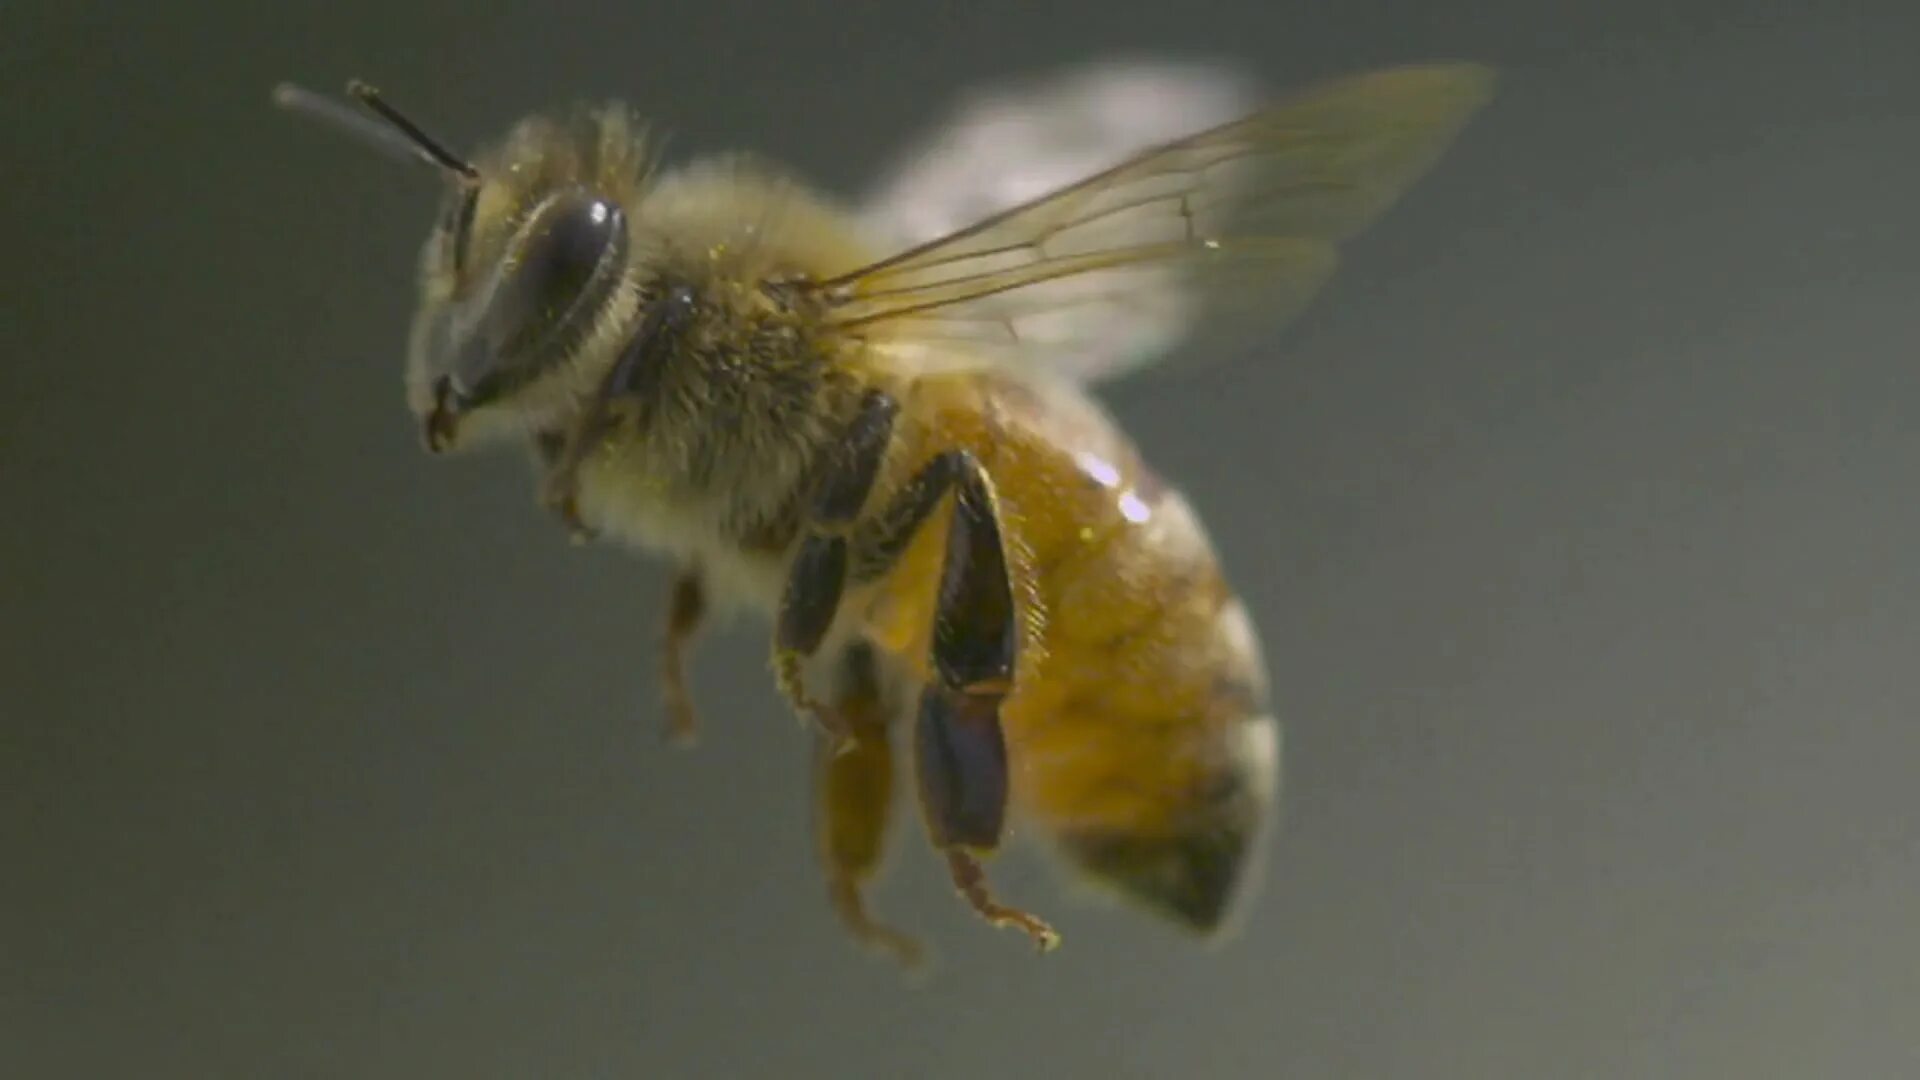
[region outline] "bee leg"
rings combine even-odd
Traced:
[[[916,727],[916,759],[922,808],[933,843],[945,853],[955,886],[977,913],[996,925],[1023,929],[1043,952],[1058,946],[1059,936],[1043,919],[994,900],[977,854],[996,849],[1002,836],[1010,779],[999,710],[1012,685],[1017,647],[1017,612],[991,486],[984,470],[970,458],[961,454],[954,511],[950,523],[937,601],[930,660],[936,675],[922,690]]]
[[[686,652],[703,619],[705,612],[705,593],[698,571],[688,567],[675,580],[669,606],[666,632],[662,650],[662,684],[667,712],[667,733],[670,740],[684,745],[692,742],[696,733],[697,723],[685,675]]]
[[[861,643],[848,649],[842,662],[842,680],[835,706],[848,728],[857,734],[857,744],[845,754],[823,748],[817,752],[815,766],[818,807],[818,834],[831,902],[842,922],[860,943],[887,953],[911,969],[921,966],[923,950],[913,938],[873,920],[861,894],[881,865],[892,806],[893,759],[888,737],[888,715],[880,694],[871,649]]]
[[[849,751],[856,736],[835,712],[815,699],[805,685],[802,664],[817,651],[836,614],[845,579],[847,546],[843,537],[807,536],[789,573],[776,621],[773,669],[779,691],[802,716],[811,718],[842,752]]]
[[[873,389],[864,396],[839,453],[821,478],[811,498],[805,532],[787,578],[776,620],[773,665],[778,688],[799,712],[814,719],[845,753],[857,736],[836,715],[813,699],[805,688],[801,665],[818,650],[837,615],[848,572],[848,536],[873,486],[890,444],[897,403],[886,393]]]

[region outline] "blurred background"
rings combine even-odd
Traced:
[[[7,102],[0,293],[0,1073],[11,1076],[1885,1077],[1920,1074],[1920,611],[1916,291],[1920,284],[1920,15],[1910,3],[1166,3],[798,5],[648,2],[500,6],[398,0],[379,4],[6,5],[0,12],[0,100]],[[998,861],[1000,891],[1057,919],[1066,945],[1044,960],[964,911],[908,817],[876,905],[940,951],[933,980],[913,991],[840,934],[814,868],[804,739],[764,677],[765,629],[743,623],[706,639],[694,667],[705,738],[691,753],[661,745],[653,674],[666,571],[612,549],[575,549],[534,505],[528,467],[513,454],[438,462],[419,452],[398,381],[414,254],[436,204],[433,183],[268,107],[268,88],[287,77],[327,90],[362,74],[462,148],[529,111],[607,95],[633,99],[673,132],[676,154],[750,147],[849,194],[972,87],[1118,55],[1239,64],[1275,91],[1381,64],[1458,56],[1498,65],[1501,92],[1429,178],[1361,240],[1315,308],[1257,357],[1169,386],[1118,385],[1105,399],[1204,515],[1264,634],[1288,741],[1282,824],[1239,937],[1207,952],[1128,912],[1084,906],[1029,854]]]

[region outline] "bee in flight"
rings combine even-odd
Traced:
[[[1490,92],[1491,74],[1477,65],[1446,63],[1383,70],[1329,82],[1229,122],[1128,154],[1104,169],[908,244],[773,168],[734,156],[663,170],[641,123],[620,105],[524,119],[473,160],[456,155],[360,82],[348,87],[365,114],[285,86],[276,98],[434,166],[446,179],[445,205],[423,248],[406,371],[408,403],[434,453],[521,439],[538,464],[541,501],[578,537],[606,536],[664,556],[678,569],[666,618],[663,683],[671,732],[693,731],[681,661],[706,611],[738,606],[770,619],[772,672],[781,694],[821,733],[815,764],[822,859],[835,909],[859,940],[913,961],[917,943],[871,916],[863,895],[880,865],[893,799],[896,736],[906,741],[926,831],[972,910],[1051,949],[1060,939],[1048,921],[995,898],[982,867],[1016,824],[1047,841],[1089,880],[1202,935],[1217,930],[1243,894],[1277,797],[1281,742],[1257,635],[1187,500],[1152,471],[1088,391],[1096,381],[1173,355],[1194,301],[1229,300],[1274,321],[1300,309],[1332,270],[1336,245],[1372,220],[1433,163]]]

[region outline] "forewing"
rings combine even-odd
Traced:
[[[1263,97],[1246,72],[1218,63],[1115,59],[1030,78],[994,84],[968,92],[945,118],[897,157],[860,201],[860,213],[877,240],[893,251],[920,245],[1057,190],[1170,141],[1245,116]]]
[[[1305,307],[1335,266],[1337,244],[1371,222],[1429,167],[1490,92],[1491,73],[1475,64],[1440,64],[1388,70],[1339,80],[1240,119],[1139,154],[1121,164],[838,278],[816,284],[830,324],[896,350],[960,345],[960,351],[1039,365],[1082,379],[1102,379],[1162,359],[1190,334],[1195,320],[1253,315],[1273,329]],[[1140,340],[1116,344],[1112,329],[1130,322],[1143,328]]]

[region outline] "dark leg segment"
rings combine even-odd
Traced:
[[[922,691],[916,727],[916,758],[923,811],[933,842],[945,852],[955,886],[978,913],[996,925],[1017,927],[1027,932],[1044,952],[1058,944],[1058,934],[1039,917],[995,902],[974,852],[991,851],[1001,838],[1008,795],[1008,765],[998,708],[1011,689],[1017,650],[1017,611],[991,484],[980,465],[963,453],[958,459],[958,484],[939,587],[930,660],[936,675]]]
[[[777,685],[798,711],[811,717],[847,750],[851,734],[838,728],[835,716],[807,694],[800,669],[830,628],[848,579],[868,581],[897,562],[918,530],[963,473],[970,458],[959,450],[941,453],[926,463],[872,519],[849,539],[842,535],[852,528],[865,497],[852,494],[862,483],[869,490],[885,453],[896,406],[886,395],[873,393],[855,425],[841,469],[825,478],[813,504],[814,516],[833,531],[810,531],[801,542],[783,595],[777,620],[773,664]]]
[[[1008,792],[1006,751],[997,713],[998,699],[991,695],[956,692],[939,684],[923,690],[916,727],[915,746],[921,796],[933,842],[940,847],[964,846],[989,850],[998,844],[1002,832]]]
[[[816,651],[836,616],[846,576],[846,539],[841,536],[808,535],[802,542],[791,567],[779,609],[776,628],[777,648],[808,657]]]
[[[817,484],[810,503],[806,530],[787,579],[776,621],[773,664],[778,687],[798,711],[813,717],[845,750],[856,735],[807,693],[801,673],[803,662],[819,648],[838,611],[847,576],[847,533],[856,521],[884,461],[898,405],[887,393],[874,389],[866,394],[847,434],[847,442]]]
[[[889,504],[858,530],[853,547],[851,576],[856,583],[864,583],[880,577],[897,564],[924,524],[962,475],[973,466],[971,456],[955,449],[938,454],[921,467],[897,492]]]
[[[819,842],[832,904],[845,925],[861,943],[890,954],[911,968],[919,965],[923,954],[917,941],[874,920],[864,903],[863,888],[871,882],[881,866],[893,803],[893,758],[889,740],[887,707],[880,694],[870,648],[858,644],[847,651],[835,705],[846,727],[857,734],[857,745],[845,754],[822,748],[816,758]]]
[[[697,725],[685,677],[685,654],[704,617],[705,595],[698,571],[686,569],[676,578],[670,602],[665,639],[662,651],[662,683],[667,711],[667,732],[670,740],[687,745],[693,741]]]

